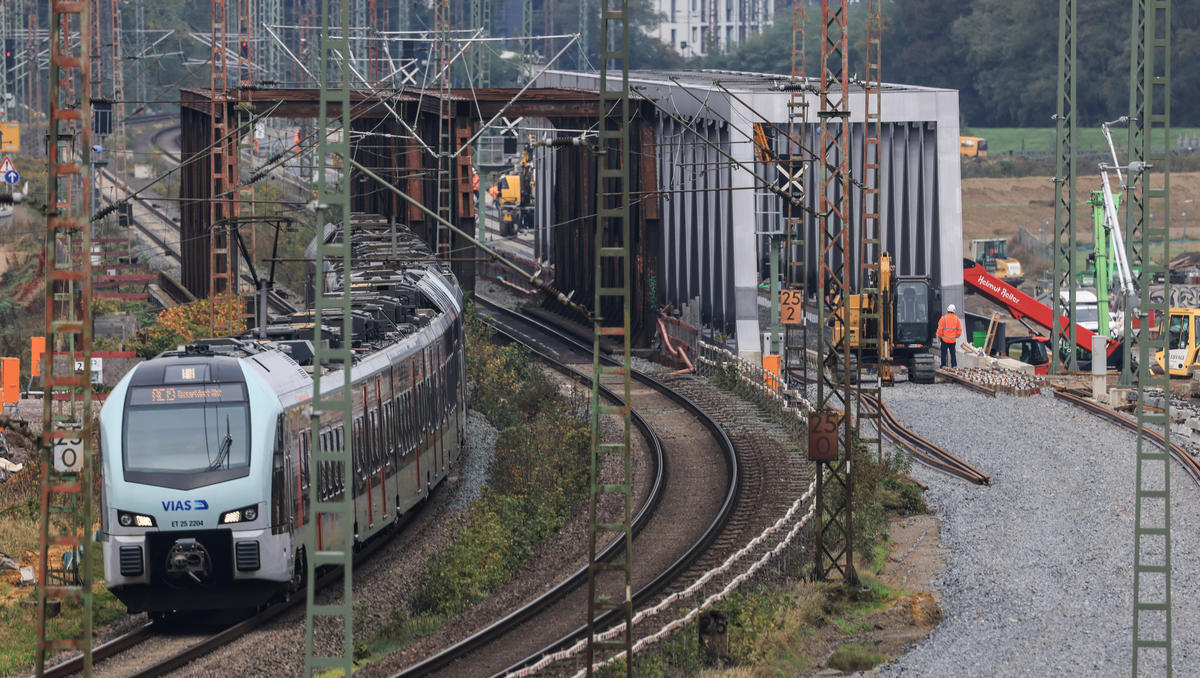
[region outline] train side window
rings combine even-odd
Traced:
[[[355,418],[352,423],[352,441],[351,450],[354,457],[355,467],[356,471],[361,472],[362,468],[361,458],[362,450],[361,423],[361,418]]]
[[[391,449],[390,442],[390,431],[389,422],[390,402],[384,402],[380,404],[379,413],[380,421],[378,431],[380,446],[380,450],[381,466],[386,466]]]
[[[377,470],[379,466],[378,453],[378,429],[376,411],[369,412],[369,425],[368,436],[371,441],[369,448],[369,463],[372,471]]]
[[[400,435],[400,450],[401,456],[406,455],[409,449],[408,435],[410,413],[408,408],[407,399],[407,391],[400,396],[397,413],[398,427]]]
[[[397,399],[393,399],[388,402],[388,421],[390,460],[394,466],[400,455],[400,438],[397,425],[399,408],[398,407]]]
[[[412,401],[412,405],[414,410],[414,430],[418,438],[423,434],[425,429],[423,407],[423,391],[424,381],[417,383],[414,388]]]
[[[301,457],[300,462],[301,467],[300,474],[301,489],[306,491],[309,486],[310,442],[311,431],[302,431],[300,438],[300,453]]]
[[[399,459],[404,455],[402,425],[403,409],[400,397],[398,396],[393,400],[392,407],[393,407],[392,416],[394,454],[393,459],[398,463]]]

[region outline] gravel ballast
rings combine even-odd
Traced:
[[[884,391],[885,402],[906,426],[991,475],[991,487],[978,487],[914,463],[912,475],[930,486],[925,499],[942,520],[941,543],[949,552],[948,567],[934,582],[941,593],[946,619],[907,655],[879,669],[879,676],[923,678],[977,676],[1091,676],[1128,675],[1132,656],[1133,551],[1135,435],[1045,394],[1024,398],[1001,395],[994,399],[952,384],[918,385],[903,383]],[[1174,461],[1171,470],[1173,645],[1175,675],[1200,676],[1200,534],[1197,530],[1200,490]]]

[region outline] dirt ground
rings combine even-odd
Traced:
[[[1015,236],[1021,226],[1037,236],[1043,227],[1049,240],[1054,220],[1054,185],[1049,176],[1013,178],[970,178],[962,180],[963,230],[964,249],[970,246],[970,239],[1000,236]],[[1172,223],[1172,238],[1182,238],[1185,234],[1190,238],[1200,238],[1200,172],[1171,173]],[[1092,230],[1091,209],[1085,204],[1091,191],[1100,189],[1099,175],[1082,175],[1077,181],[1077,195],[1081,208],[1077,210],[1077,225],[1081,239],[1090,241]],[[1200,250],[1200,242],[1187,248]]]
[[[859,644],[869,651],[895,658],[906,654],[910,645],[923,639],[943,618],[940,602],[940,594],[931,583],[946,566],[947,551],[941,547],[938,519],[934,515],[922,514],[894,520],[888,525],[892,543],[886,565],[878,577],[888,587],[912,592],[895,601],[891,606],[864,616],[861,621],[872,626],[872,630],[848,636],[830,628],[824,629],[825,641],[831,649],[844,644]],[[823,669],[814,676],[842,676],[847,675],[833,669]],[[872,678],[877,672],[871,670],[847,674],[863,678]]]

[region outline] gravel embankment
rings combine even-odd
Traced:
[[[916,385],[904,383],[884,391],[885,402],[906,425],[991,475],[992,487],[978,487],[914,464],[913,475],[931,487],[925,498],[942,520],[941,539],[949,554],[948,567],[935,581],[947,618],[909,654],[880,669],[879,676],[924,678],[978,676],[1128,676],[1131,664],[1135,435],[1046,395],[1023,398],[1002,396],[992,399],[952,384]],[[1175,676],[1200,676],[1200,534],[1200,491],[1177,464],[1171,467],[1173,642]]]

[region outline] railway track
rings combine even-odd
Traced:
[[[900,447],[909,452],[920,462],[939,471],[962,478],[978,485],[990,485],[990,477],[973,466],[904,426],[885,404],[864,392],[859,396],[869,408],[879,413],[879,420],[884,434],[891,439]]]
[[[242,637],[301,604],[305,597],[301,594],[271,606],[245,620],[211,633],[180,633],[167,622],[145,623],[95,648],[93,654],[97,675],[107,674],[148,678],[166,675]],[[663,444],[645,421],[635,413],[635,424],[645,439],[650,450],[649,470],[651,478],[643,505],[634,523],[635,534],[641,531],[652,516],[664,485]],[[165,653],[160,646],[156,654],[162,658],[140,663],[138,658],[128,656],[131,651],[150,640],[169,646]],[[73,675],[82,671],[82,657],[77,657],[49,668],[45,676],[56,677]],[[356,555],[356,563],[369,558],[389,540],[385,538],[372,541]],[[555,588],[537,599],[543,606],[552,604],[556,599],[570,592],[571,588]],[[620,544],[614,541],[601,552],[601,558],[615,559],[621,552]],[[340,574],[334,572],[324,575],[318,583],[319,589],[328,583],[340,580]],[[522,618],[519,611],[505,619],[509,623]],[[116,667],[105,667],[106,659],[120,664]],[[478,634],[473,643],[487,638],[487,634]],[[577,377],[582,378],[562,364],[565,371]],[[582,358],[583,353],[561,357]],[[586,570],[582,574],[586,582]]]
[[[174,639],[173,643],[181,647],[163,658],[132,669],[122,667],[121,675],[130,678],[156,678],[167,674],[241,637],[303,603],[306,597],[302,590],[290,598],[273,604],[245,619],[214,632],[189,634]],[[102,662],[116,658],[150,640],[164,638],[173,631],[171,620],[146,622],[92,649],[96,676],[108,673]],[[79,673],[84,669],[81,655],[47,668],[44,674],[46,678],[61,678]],[[355,564],[368,559],[387,543],[390,533],[366,544],[355,555]],[[340,570],[330,570],[318,579],[316,587],[319,591],[330,584],[341,583]],[[412,515],[392,530],[392,534],[405,526]]]
[[[637,417],[655,428],[670,426],[676,432],[664,450],[664,479],[655,499],[644,504],[636,531],[634,550],[640,567],[635,573],[634,605],[640,607],[675,581],[715,541],[733,512],[738,489],[739,465],[732,444],[719,425],[688,400],[645,375],[634,372],[635,386],[631,404]],[[585,565],[537,598],[467,638],[394,674],[367,669],[366,675],[421,676],[430,675],[496,675],[528,665],[544,655],[565,648],[586,635],[585,615],[587,574]],[[492,318],[499,332],[530,347],[540,359],[570,370],[579,381],[590,385],[591,347],[564,336],[551,327],[477,296],[477,300]],[[698,462],[701,468],[724,467],[724,473],[672,472],[668,469],[690,468]],[[611,613],[598,618],[598,630],[619,622],[619,615]],[[692,431],[679,435],[684,426]]]
[[[907,427],[887,408],[886,404],[876,399],[868,393],[863,392],[858,395],[868,408],[879,413],[879,421],[882,429],[881,433],[892,440],[901,448],[910,453],[917,462],[941,472],[961,478],[978,485],[990,485],[990,476],[943,448],[917,434]],[[807,375],[795,370],[789,370],[791,377],[807,383],[811,381]],[[995,392],[987,391],[988,395],[995,396]]]
[[[1062,400],[1126,429],[1137,432],[1137,421],[1121,414],[1109,408],[1089,400],[1085,396],[1070,390],[1057,390],[1053,393],[1055,398]],[[1200,484],[1200,462],[1182,446],[1177,443],[1171,443],[1169,451],[1171,455],[1197,484]],[[1160,448],[1165,444],[1165,438],[1161,433],[1147,428],[1146,433]]]

